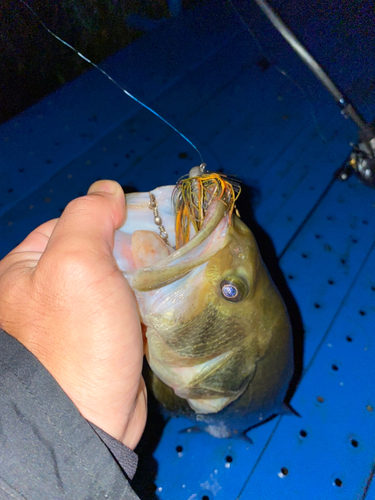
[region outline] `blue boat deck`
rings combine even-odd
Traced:
[[[375,454],[375,216],[375,192],[352,177],[344,183],[334,179],[334,173],[345,162],[356,139],[356,127],[342,117],[331,97],[258,10],[256,3],[237,1],[238,12],[228,3],[214,0],[160,23],[157,27],[101,65],[118,82],[180,129],[199,149],[210,171],[223,171],[240,177],[244,187],[240,200],[240,213],[256,235],[263,257],[287,303],[294,329],[296,353],[296,377],[291,404],[300,416],[277,417],[247,433],[253,444],[245,440],[220,440],[204,434],[178,432],[191,424],[182,418],[171,419],[160,434],[155,422],[150,421],[141,447],[137,487],[142,499],[179,500],[375,499],[375,485],[371,485]],[[175,182],[201,161],[193,148],[165,124],[120,91],[97,71],[93,69],[0,127],[2,154],[0,160],[0,258],[39,224],[60,214],[70,200],[85,193],[92,182],[100,178],[113,178],[130,189],[144,191]],[[325,11],[317,0],[293,5],[273,2],[290,26],[369,121],[375,116],[375,32],[371,2],[353,3],[331,0]]]

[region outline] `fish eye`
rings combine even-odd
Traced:
[[[237,302],[241,301],[246,297],[248,292],[248,288],[247,284],[243,281],[239,279],[233,278],[235,279],[227,279],[222,281],[220,285],[221,292],[223,297],[227,300],[233,302]]]

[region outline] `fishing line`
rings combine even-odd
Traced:
[[[320,124],[316,114],[313,102],[312,97],[309,93],[298,81],[293,78],[282,68],[276,64],[271,66],[292,83],[292,84],[296,86],[306,99],[310,107],[311,114],[316,130],[324,144],[328,144],[328,141],[325,137],[321,130]],[[251,28],[248,22],[247,22],[234,4],[232,0],[228,0],[229,4],[239,19],[246,30],[248,31],[257,47],[258,47],[259,53],[264,56],[267,52],[253,30]]]
[[[31,13],[35,16],[37,20],[45,30],[61,43],[66,46],[77,54],[81,58],[98,70],[112,82],[116,86],[129,97],[138,103],[157,117],[161,120],[167,125],[174,131],[179,134],[182,138],[190,144],[198,154],[200,158],[202,164],[204,163],[203,158],[200,152],[196,146],[181,132],[173,125],[160,115],[154,110],[134,96],[117,82],[104,70],[99,66],[93,62],[71,45],[67,42],[61,38],[49,29],[47,25],[41,20],[37,13],[33,10],[31,6],[27,4],[24,0],[19,0],[24,6],[28,8]]]

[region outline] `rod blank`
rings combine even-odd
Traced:
[[[362,131],[368,129],[368,125],[351,103],[346,100],[344,96],[327,74],[317,62],[299,41],[289,28],[285,24],[281,19],[266,2],[265,0],[254,0],[273,25],[283,37],[291,46],[309,68],[333,96],[340,106],[345,114],[353,120]]]

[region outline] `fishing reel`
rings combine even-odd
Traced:
[[[339,169],[336,173],[337,178],[343,181],[347,180],[353,173],[365,184],[369,187],[375,188],[375,133],[374,128],[370,125],[365,129],[360,131],[359,136],[359,141],[357,145],[353,145],[353,150],[345,166]]]

